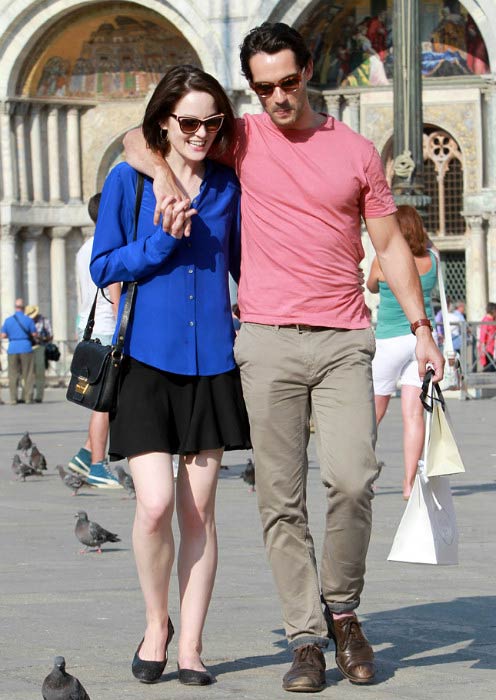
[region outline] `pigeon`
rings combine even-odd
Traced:
[[[107,542],[119,542],[121,541],[117,534],[112,533],[102,527],[97,523],[88,520],[87,512],[79,511],[75,516],[77,519],[75,530],[76,536],[80,542],[86,546],[86,550],[81,550],[80,553],[85,553],[90,548],[96,548],[98,553],[102,553],[101,545]]]
[[[18,454],[15,454],[13,458],[12,464],[11,466],[13,473],[17,476],[15,477],[19,476],[20,472],[21,465],[22,463]]]
[[[44,700],[90,700],[88,694],[78,679],[65,671],[65,659],[61,655],[54,658],[54,666],[51,672],[45,678],[42,685],[42,695]]]
[[[17,448],[17,450],[22,450],[26,451],[27,450],[31,447],[32,443],[31,439],[28,432],[26,431],[23,435],[19,441]]]
[[[73,490],[72,496],[76,496],[79,489],[85,486],[91,487],[90,486],[83,477],[72,473],[66,473],[62,465],[57,465],[56,468],[59,473],[61,479],[67,487]]]
[[[247,460],[247,465],[244,471],[240,474],[240,478],[242,478],[250,487],[250,491],[253,492],[255,491],[255,464],[249,457]]]
[[[36,469],[22,461],[18,454],[16,454],[13,459],[12,465],[11,465],[13,473],[21,480],[26,482],[26,477],[34,475],[44,476],[43,475],[42,471]]]
[[[119,482],[121,486],[125,489],[129,496],[129,498],[136,498],[136,494],[133,480],[131,475],[125,471],[123,467],[118,464],[115,468],[115,472],[117,476]]]
[[[30,456],[30,463],[34,468],[43,470],[47,470],[47,465],[45,457],[39,450],[35,444],[32,444]]]

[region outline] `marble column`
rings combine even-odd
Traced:
[[[51,316],[53,329],[53,333],[55,340],[64,340],[68,338],[67,311],[66,257],[66,243],[65,239],[71,229],[66,227],[54,227],[49,230],[49,234],[51,239],[50,250],[50,272],[51,294]]]
[[[38,240],[43,231],[43,228],[28,227],[22,232],[23,244],[24,282],[24,288],[23,292],[26,302],[32,305],[39,304],[38,267]]]
[[[11,115],[13,112],[13,104],[8,102],[2,102],[0,105],[0,133],[1,153],[3,188],[3,201],[8,202],[13,202],[15,197],[14,182],[14,170],[13,147],[11,124]]]
[[[331,93],[325,91],[321,92],[325,102],[327,113],[331,116],[340,121],[341,115],[340,109],[341,101],[341,95],[335,93]]]
[[[69,198],[71,202],[81,201],[81,183],[80,144],[79,110],[74,107],[67,110],[67,128],[68,162],[68,176]]]
[[[496,211],[488,213],[487,248],[487,259],[488,281],[488,301],[496,302]]]
[[[354,95],[350,95],[347,99],[348,106],[350,113],[350,127],[359,134],[360,132],[360,97],[359,93]]]
[[[28,109],[28,105],[24,103],[17,103],[15,110],[14,119],[16,148],[18,181],[19,193],[19,200],[24,203],[29,201],[27,160],[26,145],[26,131],[25,127]]]
[[[482,90],[483,98],[483,132],[482,141],[484,145],[483,154],[483,164],[484,186],[492,189],[496,188],[496,85],[493,84]]]
[[[33,187],[33,201],[37,203],[44,201],[43,182],[43,167],[42,148],[41,125],[41,114],[42,108],[38,105],[33,104],[31,108],[31,122],[30,135],[31,157],[31,167]]]
[[[1,303],[0,317],[3,321],[7,315],[11,315],[14,311],[15,300],[16,296],[16,277],[15,273],[16,267],[15,247],[16,235],[18,228],[8,224],[0,225],[0,305]]]
[[[483,225],[483,216],[465,216],[466,220],[470,228],[466,250],[466,279],[468,280],[467,289],[467,318],[472,319],[480,319],[484,315],[487,302],[487,258],[486,237]]]
[[[48,112],[47,123],[48,157],[49,193],[49,198],[51,203],[57,203],[61,201],[60,190],[60,154],[58,128],[58,107],[50,107]]]

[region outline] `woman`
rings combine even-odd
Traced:
[[[175,630],[169,617],[168,589],[175,548],[171,525],[174,506],[173,453],[181,456],[176,490],[177,512],[181,539],[178,558],[181,629],[178,652],[179,681],[202,686],[213,680],[201,661],[202,632],[213,587],[217,561],[217,547],[214,514],[216,483],[223,450],[249,448],[249,432],[238,371],[233,358],[234,335],[228,285],[228,272],[238,279],[240,251],[239,222],[239,183],[231,170],[205,158],[213,145],[217,154],[230,146],[234,130],[234,116],[228,99],[217,80],[194,66],[176,66],[160,81],[147,106],[142,128],[148,146],[167,160],[181,189],[195,208],[190,237],[175,237],[152,224],[155,204],[151,180],[146,179],[138,225],[137,242],[131,242],[137,173],[125,163],[115,166],[103,188],[90,271],[97,286],[103,287],[115,281],[139,281],[125,344],[126,364],[115,415],[110,416],[110,459],[128,458],[136,489],[137,501],[132,543],[146,608],[147,627],[132,664],[133,675],[143,682],[158,681],[167,661],[167,649]]]
[[[483,372],[492,372],[496,371],[495,357],[496,325],[493,324],[496,319],[496,303],[492,302],[488,302],[486,309],[486,313],[483,318],[480,326],[479,343],[479,359]]]
[[[380,298],[376,331],[376,353],[372,365],[377,426],[380,423],[387,409],[391,395],[400,381],[402,388],[401,392],[403,425],[403,442],[405,469],[403,485],[403,498],[408,499],[411,492],[424,442],[424,429],[423,408],[419,398],[419,389],[421,385],[415,353],[416,341],[410,330],[410,324],[399,304],[385,280],[377,258],[373,259],[366,287],[373,293],[380,292]],[[400,205],[398,209],[397,216],[400,228],[411,250],[421,281],[427,317],[432,320],[431,293],[437,282],[437,261],[433,252],[428,249],[428,240],[421,218],[414,208],[407,205]]]

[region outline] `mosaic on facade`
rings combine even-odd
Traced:
[[[298,27],[310,46],[314,60],[313,85],[327,88],[388,85],[393,78],[394,52],[392,37],[392,0],[345,0],[339,1],[319,2],[302,20]],[[421,0],[420,9],[421,18],[420,35],[421,39],[422,75],[427,78],[489,73],[487,50],[479,30],[471,16],[458,0]]]
[[[179,63],[190,63],[201,65],[198,56],[181,34],[167,21],[149,11],[137,8],[127,3],[113,3],[79,15],[70,15],[54,31],[48,45],[30,68],[28,77],[22,88],[22,93],[27,96],[45,97],[106,98],[120,98],[146,95],[151,85],[156,84],[170,67]]]

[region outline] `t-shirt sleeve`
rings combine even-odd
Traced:
[[[372,146],[370,159],[365,168],[365,184],[362,190],[360,200],[360,207],[361,213],[364,219],[371,218],[377,218],[387,216],[396,212],[396,207],[391,190],[387,182],[381,160],[376,148]]]

